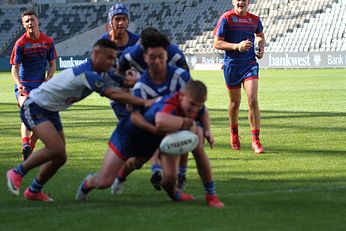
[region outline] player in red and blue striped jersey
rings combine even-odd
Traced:
[[[44,81],[52,77],[56,69],[56,65],[55,61],[57,57],[53,39],[41,32],[40,32],[38,23],[39,23],[36,13],[32,10],[27,10],[22,13],[22,23],[27,32],[17,40],[13,49],[10,60],[12,67],[11,71],[15,84],[14,88],[19,107],[21,107],[24,101],[31,90],[38,87]],[[23,160],[25,160],[31,153],[35,145],[37,139],[31,132],[30,136],[23,122],[21,125],[22,149]],[[46,71],[47,61],[49,64],[49,68],[46,74]]]
[[[205,189],[205,198],[209,206],[223,208],[224,204],[217,197],[211,169],[207,155],[204,149],[204,139],[203,128],[196,126],[194,121],[201,115],[200,111],[203,110],[204,104],[207,98],[207,88],[202,82],[191,80],[182,91],[171,94],[162,98],[143,113],[144,120],[150,125],[143,129],[131,116],[119,122],[109,141],[109,145],[105,156],[101,170],[96,174],[90,174],[83,180],[78,189],[76,195],[76,200],[86,200],[89,192],[94,189],[104,189],[109,187],[112,183],[117,174],[128,158],[140,158],[148,160],[158,147],[164,135],[183,129],[191,130],[199,136],[199,145],[192,151],[196,159],[199,159],[205,163],[203,171],[199,168],[198,170]],[[179,156],[173,156],[160,152],[163,169],[163,175],[162,186],[165,190],[170,198],[175,201],[189,201],[195,199],[193,195],[184,193],[177,188],[177,171]]]
[[[262,59],[264,52],[265,38],[261,21],[259,17],[248,12],[249,0],[233,0],[232,2],[234,9],[226,12],[221,16],[214,31],[215,39],[214,48],[225,51],[224,64],[223,69],[225,81],[229,94],[229,107],[228,111],[230,123],[230,128],[231,138],[230,145],[235,150],[240,150],[240,142],[238,132],[238,121],[239,109],[241,98],[241,86],[242,84],[248,98],[250,128],[252,131],[252,148],[257,154],[265,152],[259,139],[260,130],[260,111],[257,97],[258,91],[259,66],[255,57]],[[256,42],[258,50],[254,50]]]

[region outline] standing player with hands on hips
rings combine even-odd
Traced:
[[[39,31],[39,21],[36,14],[33,10],[26,10],[21,14],[22,24],[26,31],[16,42],[11,54],[10,63],[12,66],[11,73],[15,83],[15,87],[14,88],[19,107],[21,107],[24,101],[31,90],[36,88],[42,83],[53,76],[56,70],[56,65],[55,60],[57,56],[54,44],[53,39]],[[28,158],[35,146],[37,139],[33,133],[30,134],[23,122],[21,125],[22,151],[22,159],[24,160]],[[49,64],[49,68],[47,72],[46,71],[47,61]]]
[[[214,31],[215,40],[213,46],[217,49],[225,51],[224,66],[223,70],[225,80],[229,95],[229,106],[228,111],[230,123],[230,129],[231,137],[230,144],[233,150],[240,150],[241,146],[238,131],[238,122],[239,110],[241,99],[241,86],[242,84],[248,99],[249,115],[249,119],[252,135],[252,142],[251,147],[257,154],[264,153],[264,149],[260,141],[260,111],[258,103],[258,92],[259,66],[255,57],[262,59],[264,52],[265,40],[262,23],[259,17],[248,12],[249,0],[232,0],[234,9],[226,12],[221,16]],[[255,52],[254,44],[257,43],[258,50]]]

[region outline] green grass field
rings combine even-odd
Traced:
[[[123,194],[115,196],[110,194],[110,190],[94,191],[90,194],[88,202],[84,203],[74,201],[75,190],[87,173],[97,171],[101,166],[108,139],[117,123],[107,100],[94,94],[61,114],[67,141],[68,162],[47,184],[44,190],[56,200],[52,203],[45,203],[25,201],[22,194],[17,198],[7,191],[5,174],[8,169],[20,163],[19,115],[13,91],[13,84],[9,73],[0,73],[0,230],[152,230],[237,230],[242,231],[275,230],[345,230],[346,199],[346,70],[262,70],[261,74],[259,98],[262,118],[261,137],[266,153],[262,155],[255,155],[250,149],[250,130],[247,118],[247,107],[245,93],[241,107],[239,126],[243,150],[235,152],[229,148],[229,131],[227,111],[228,100],[221,71],[193,71],[193,78],[203,80],[208,86],[209,94],[207,104],[211,113],[212,129],[216,142],[214,150],[206,149],[209,155],[219,196],[226,204],[225,209],[213,209],[205,205],[203,188],[198,177],[193,158],[189,162],[187,192],[192,193],[196,196],[196,202],[176,203],[170,201],[164,192],[155,192],[149,182],[150,174],[149,165],[131,175],[128,179]],[[22,190],[30,184],[37,170],[33,170],[24,178]]]

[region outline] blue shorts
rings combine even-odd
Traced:
[[[34,102],[28,97],[23,104],[20,113],[21,118],[28,130],[32,130],[32,128],[41,123],[45,121],[49,121],[52,122],[57,131],[61,131],[63,129],[62,126],[59,114],[59,112],[54,112],[46,110],[42,108]]]
[[[129,115],[129,113],[127,109],[125,104],[121,104],[115,101],[113,101],[112,103],[111,101],[111,106],[113,110],[115,115],[118,119],[119,121],[128,117]]]
[[[233,66],[229,65],[225,65],[223,71],[224,69],[224,77],[226,85],[228,89],[236,88],[240,88],[242,83],[245,81],[253,79],[258,79],[259,67],[258,63],[254,62],[255,63],[244,65],[239,65]]]
[[[108,144],[110,149],[112,149],[115,154],[121,159],[125,161],[131,157],[139,157],[150,158],[158,147],[162,138],[146,133],[139,133],[135,135],[131,134],[126,125],[126,122],[128,125],[130,118],[123,120],[119,121],[116,129],[113,133],[109,140]]]
[[[28,92],[26,93],[30,93],[30,91],[36,88],[38,88],[33,86],[27,85],[22,85],[24,86],[26,91]],[[17,85],[15,83],[14,88],[14,90],[17,101],[18,101],[18,98],[20,95]]]

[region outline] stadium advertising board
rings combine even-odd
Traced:
[[[317,52],[283,53],[265,53],[264,58],[258,61],[262,69],[263,68],[269,68],[267,69],[276,68],[284,69],[295,68],[293,69],[302,68],[346,68],[346,52]],[[200,70],[214,69],[215,70],[219,69],[222,64],[223,60],[223,54],[216,53],[214,54],[207,54],[187,55],[187,60],[189,65],[191,69]]]
[[[77,66],[86,62],[88,57],[86,56],[59,56],[57,60],[57,69],[59,70],[69,68],[76,66]]]

